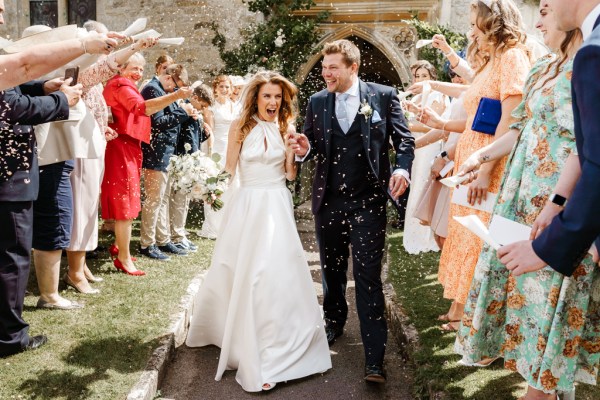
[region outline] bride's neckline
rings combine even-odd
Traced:
[[[277,120],[271,121],[262,120],[258,115],[259,114],[254,114],[253,117],[258,123],[273,124],[277,124]]]

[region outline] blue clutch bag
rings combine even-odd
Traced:
[[[501,105],[501,101],[499,100],[482,97],[480,100],[478,107],[471,129],[475,131],[487,134],[494,135],[501,118],[502,112]]]

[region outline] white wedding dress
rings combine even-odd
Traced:
[[[442,150],[442,143],[439,141],[416,150],[411,170],[411,180],[410,189],[405,218],[405,222],[403,236],[403,244],[406,251],[410,254],[418,254],[422,252],[439,251],[439,247],[435,241],[433,232],[430,226],[422,225],[418,219],[414,217],[422,192],[425,188],[431,169],[431,163],[433,159]],[[430,107],[434,102],[438,102],[448,107],[448,101],[446,96],[439,92],[433,91],[429,95],[426,106]],[[413,136],[417,138],[426,134],[421,132],[413,132]],[[418,95],[412,100],[417,104],[421,103]]]
[[[211,266],[195,298],[193,314],[186,344],[191,347],[213,345],[221,347],[216,380],[220,380],[225,370],[237,369],[236,380],[248,392],[261,391],[263,383],[275,383],[300,378],[330,369],[332,365],[317,297],[294,219],[291,193],[286,187],[284,171],[285,149],[277,124],[259,121],[243,142],[238,169],[240,187],[231,191],[229,203],[224,206],[223,225],[216,242]]]
[[[237,112],[233,102],[229,100],[222,104],[216,101],[212,107],[214,118],[213,141],[212,154],[218,154],[221,158],[219,162],[223,168],[225,168],[229,129],[231,124],[238,116],[239,110]],[[202,227],[198,233],[202,237],[213,239],[217,237],[222,221],[222,217],[223,213],[219,211],[213,211],[210,205],[204,204],[204,221]],[[205,140],[203,151],[207,154],[207,143]],[[223,196],[223,200],[227,199],[227,192]]]

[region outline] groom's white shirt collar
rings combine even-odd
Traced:
[[[360,96],[359,87],[359,80],[357,77],[355,81],[352,85],[345,93],[349,95],[351,97],[358,97]]]
[[[598,4],[587,16],[584,20],[581,26],[582,35],[584,40],[588,39],[592,33],[594,26],[594,24],[600,15],[600,4]]]

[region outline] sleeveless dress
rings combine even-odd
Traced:
[[[240,187],[232,190],[229,203],[224,209],[222,230],[216,242],[211,266],[195,299],[193,314],[186,344],[191,347],[216,345],[221,348],[216,380],[220,380],[225,370],[237,369],[236,380],[248,392],[261,391],[264,383],[291,380],[326,371],[331,368],[330,354],[317,297],[293,216],[292,196],[285,184],[285,149],[277,124],[257,120],[257,126],[253,128],[243,143],[238,168]]]
[[[423,192],[426,188],[430,174],[431,163],[434,158],[441,150],[442,146],[441,141],[436,142],[415,150],[415,156],[411,170],[411,183],[406,212],[403,241],[403,245],[406,251],[410,254],[418,254],[422,252],[440,251],[435,241],[433,233],[430,227],[422,224],[415,216],[416,211]],[[428,98],[426,106],[431,107],[434,102],[438,102],[444,105],[447,109],[449,105],[448,98],[439,92],[433,91]],[[426,134],[422,132],[411,132],[416,139]],[[418,104],[420,103],[420,94],[413,101]]]
[[[232,101],[227,100],[224,104],[217,102],[213,105],[212,110],[214,114],[214,123],[213,136],[214,140],[212,152],[220,155],[221,159],[219,162],[224,169],[226,162],[226,157],[228,141],[228,135],[231,123],[237,118],[238,114]],[[219,232],[221,226],[223,211],[213,211],[209,205],[204,205],[204,215],[205,219],[201,229],[198,233],[200,237],[205,237],[211,239],[215,239]],[[225,193],[223,199],[225,201],[228,195]]]

